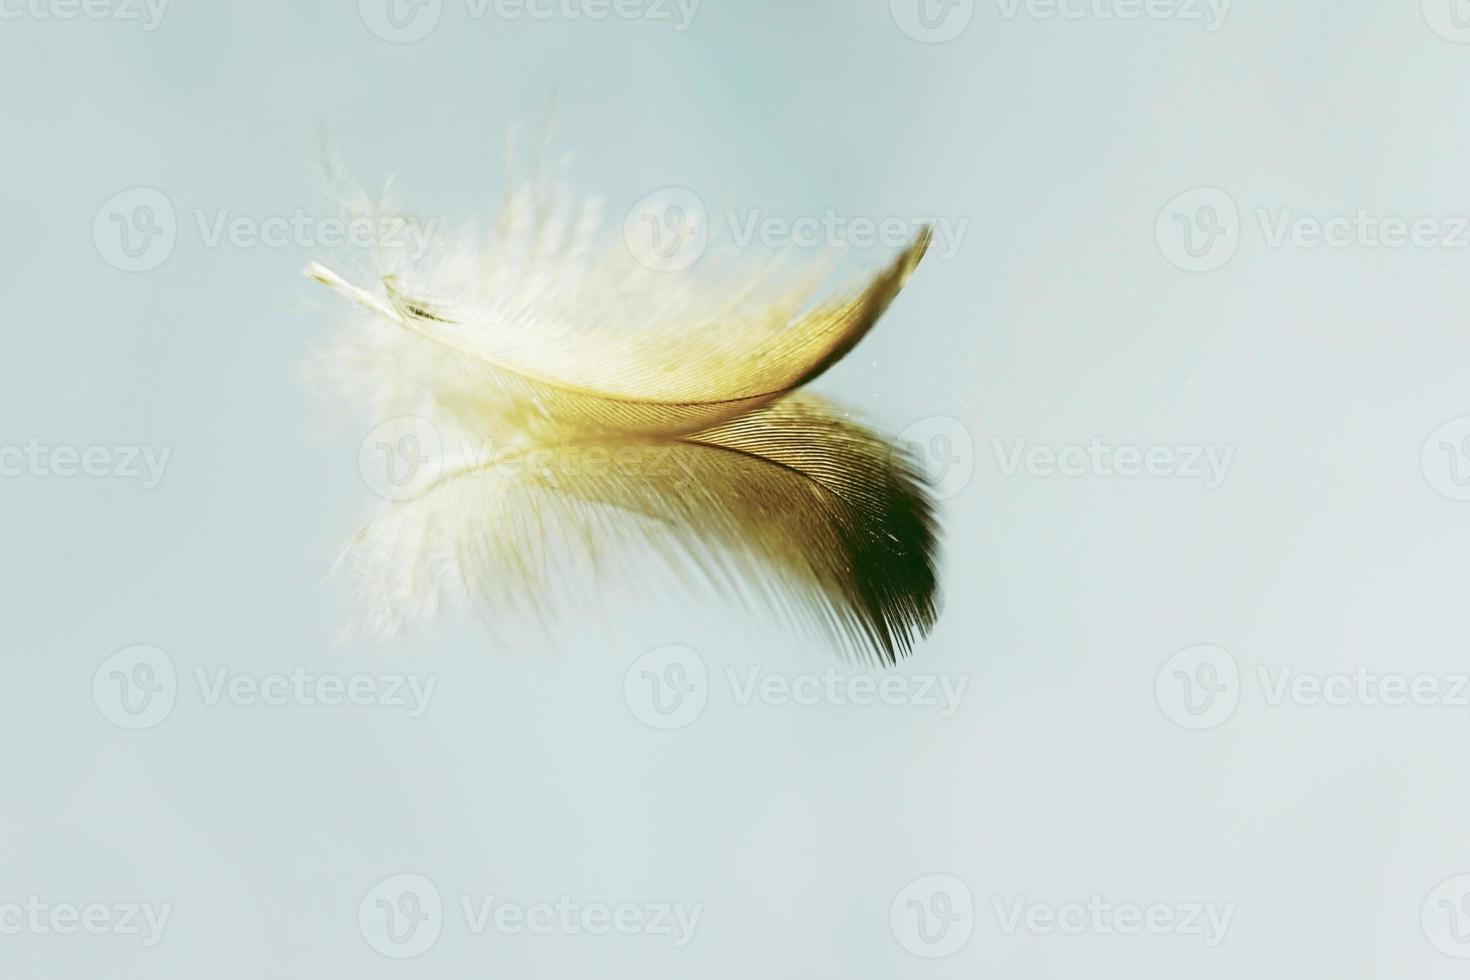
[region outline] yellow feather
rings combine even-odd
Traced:
[[[440,411],[486,434],[514,430],[534,444],[602,434],[677,435],[706,428],[755,409],[819,377],[866,335],[907,281],[928,247],[932,233],[926,228],[890,267],[852,294],[803,313],[792,312],[800,304],[790,293],[757,308],[732,303],[702,322],[690,307],[667,308],[673,285],[651,270],[621,276],[652,277],[641,296],[643,305],[624,322],[598,323],[595,291],[573,326],[554,319],[500,320],[493,314],[462,309],[450,302],[411,298],[394,277],[384,277],[378,293],[353,285],[319,263],[308,266],[307,275],[349,296],[381,320],[441,349],[434,375],[434,394]]]
[[[816,628],[852,653],[892,662],[933,624],[936,606],[936,529],[932,503],[913,459],[818,399],[796,391],[832,366],[868,333],[910,277],[931,241],[927,228],[880,273],[844,296],[812,303],[817,276],[787,277],[778,262],[704,262],[704,268],[674,275],[641,267],[626,249],[597,243],[595,208],[570,206],[564,190],[541,186],[509,195],[513,205],[488,243],[468,236],[415,263],[382,258],[374,278],[359,286],[318,263],[307,274],[353,300],[361,314],[325,353],[324,364],[342,396],[365,403],[378,419],[420,414],[453,441],[496,450],[470,452],[410,499],[390,503],[354,536],[339,563],[361,631],[387,636],[455,601],[497,615],[517,609],[543,618],[579,590],[569,564],[589,564],[632,581],[645,580],[638,563],[653,555],[682,582],[711,585]]]
[[[498,615],[513,609],[546,619],[562,602],[568,563],[589,559],[606,574],[635,585],[645,579],[644,556],[655,555],[678,580],[735,594],[815,627],[852,652],[892,662],[932,625],[936,612],[936,523],[922,474],[905,452],[841,415],[816,397],[803,392],[704,432],[674,438],[598,437],[541,448],[508,450],[445,473],[412,498],[390,504],[353,537],[339,567],[352,592],[358,625],[365,633],[391,636],[411,622],[432,616],[449,599]],[[574,541],[576,554],[569,560],[559,545]]]

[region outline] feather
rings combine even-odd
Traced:
[[[929,490],[914,458],[801,388],[831,367],[868,333],[910,277],[930,242],[927,228],[878,274],[833,298],[814,302],[820,270],[790,276],[781,256],[706,256],[697,268],[674,274],[645,268],[623,247],[598,244],[596,205],[575,203],[559,183],[542,179],[512,189],[495,233],[483,239],[471,229],[418,258],[380,248],[363,286],[316,262],[306,273],[351,300],[358,314],[323,353],[315,374],[346,403],[366,406],[378,418],[422,416],[458,451],[442,459],[409,497],[390,502],[351,538],[334,571],[348,587],[354,633],[389,637],[453,604],[496,618],[513,611],[547,621],[561,605],[591,598],[600,578],[646,583],[650,562],[682,585],[707,586],[818,632],[852,655],[894,663],[932,626],[936,615],[936,520]]]
[[[711,256],[694,269],[673,273],[645,268],[622,243],[598,248],[592,205],[576,210],[565,203],[565,191],[547,190],[546,197],[511,202],[512,215],[487,246],[472,235],[450,243],[422,262],[403,264],[391,253],[369,289],[316,262],[306,274],[351,298],[368,316],[338,338],[332,357],[364,365],[372,387],[393,376],[408,377],[411,390],[427,385],[436,415],[477,431],[517,432],[529,443],[545,443],[592,434],[678,435],[707,428],[762,406],[819,377],[867,334],[906,282],[930,244],[927,227],[884,271],[845,295],[813,304],[819,273],[787,278],[781,261],[743,262],[736,256]],[[390,416],[403,406],[378,405]]]
[[[701,433],[668,439],[602,436],[540,449],[509,449],[444,472],[411,498],[389,504],[354,536],[338,565],[349,586],[359,633],[391,637],[410,623],[433,616],[445,602],[458,602],[494,616],[519,607],[522,614],[550,617],[574,575],[555,542],[575,542],[575,555],[621,583],[647,580],[639,556],[653,555],[678,580],[734,594],[824,634],[844,649],[892,663],[932,626],[936,613],[936,522],[923,475],[911,457],[812,395],[800,393]]]

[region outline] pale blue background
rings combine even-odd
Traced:
[[[154,33],[120,22],[0,20],[3,355],[0,359],[0,443],[163,443],[175,448],[165,481],[0,479],[0,621],[7,627],[0,699],[0,900],[173,902],[176,910],[157,948],[116,937],[0,936],[0,973],[12,978],[541,977],[1452,977],[1464,970],[1422,935],[1420,905],[1439,881],[1470,869],[1465,762],[1470,708],[1268,708],[1250,680],[1234,719],[1210,732],[1180,730],[1155,705],[1155,672],[1178,649],[1219,642],[1241,663],[1313,671],[1464,672],[1470,506],[1443,499],[1420,472],[1420,445],[1445,420],[1470,413],[1467,252],[1266,249],[1253,209],[1446,215],[1470,212],[1470,50],[1435,35],[1414,3],[1236,3],[1218,33],[1189,22],[1006,19],[993,1],[950,43],[922,44],[900,31],[885,0],[704,0],[688,32],[644,21],[473,21],[451,0],[438,30],[416,44],[390,45],[368,33],[352,1],[234,4],[175,0]],[[648,648],[682,642],[712,665],[821,665],[781,630],[709,599],[610,604],[606,617],[504,653],[477,626],[452,619],[397,648],[333,645],[340,610],[321,582],[339,541],[369,506],[355,454],[370,424],[324,432],[297,370],[333,304],[298,274],[307,251],[203,247],[189,213],[218,207],[257,217],[321,207],[312,170],[317,127],[325,123],[364,179],[397,173],[403,197],[426,213],[473,214],[494,197],[505,127],[538,125],[556,88],[559,147],[575,152],[577,181],[620,210],[660,186],[694,187],[716,209],[967,216],[972,225],[958,257],[927,263],[886,321],[821,387],[895,432],[931,415],[961,418],[976,444],[975,480],[945,505],[947,611],[905,670],[969,676],[962,710],[736,707],[721,689],[689,729],[651,732],[624,705],[623,673]],[[368,710],[207,706],[187,695],[156,729],[122,732],[91,701],[92,674],[115,649],[154,643],[191,668],[434,671],[441,687],[424,719]],[[683,950],[655,937],[469,936],[454,920],[424,957],[399,963],[377,955],[356,931],[357,902],[385,875],[426,873],[446,896],[704,903],[697,939]],[[1238,448],[1227,483],[1211,493],[1192,481],[1002,478],[991,438],[1065,445],[1097,435],[1118,444],[1224,443]],[[1002,935],[989,906],[994,894],[1039,900],[1236,903],[1228,940]],[[1174,194],[1203,184],[1226,188],[1247,218],[1239,255],[1219,272],[1189,275],[1160,255],[1154,220]],[[889,931],[889,902],[910,879],[937,871],[966,880],[978,906],[974,938],[953,958],[931,962],[909,955]],[[90,237],[94,213],[114,193],[140,184],[164,190],[181,214],[178,248],[160,269],[128,275],[105,264]]]

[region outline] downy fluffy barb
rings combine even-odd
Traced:
[[[935,615],[935,519],[922,474],[911,458],[814,396],[796,392],[851,350],[880,318],[921,260],[930,238],[927,230],[869,281],[850,293],[816,300],[817,272],[792,276],[777,257],[709,257],[685,273],[658,272],[639,265],[617,235],[603,237],[595,203],[574,201],[560,182],[540,178],[512,188],[491,234],[468,231],[416,258],[379,249],[374,272],[357,283],[321,264],[307,274],[351,300],[355,315],[323,353],[316,373],[333,395],[370,408],[373,423],[410,414],[428,420],[447,441],[498,447],[494,454],[448,461],[411,498],[390,503],[352,538],[336,569],[349,588],[357,631],[388,636],[454,602],[496,618],[517,611],[544,618],[569,597],[568,550],[605,574],[643,580],[637,565],[653,560],[686,583],[708,585],[827,635],[843,650],[892,662],[932,625]]]

